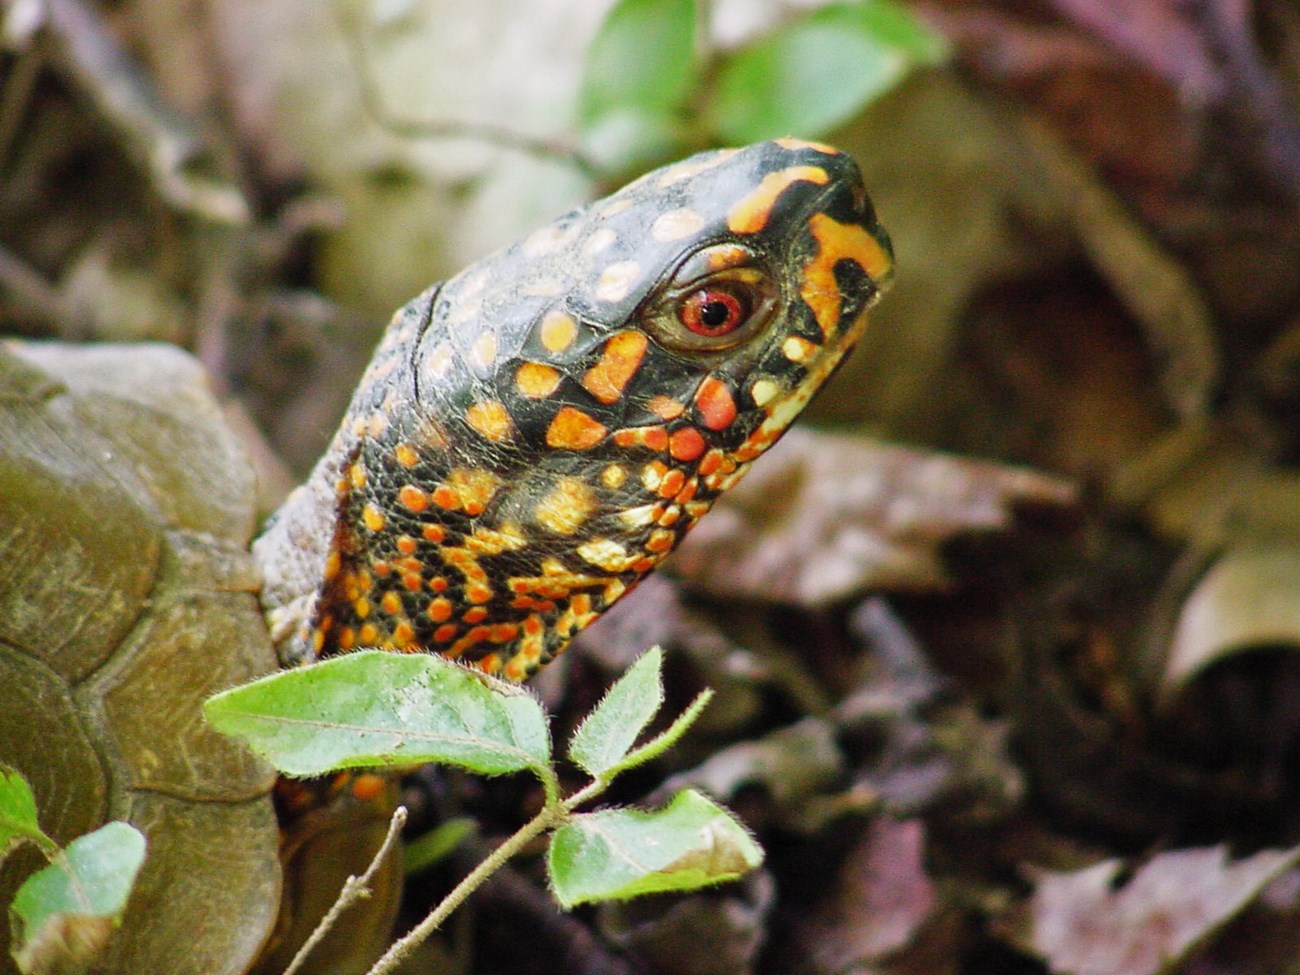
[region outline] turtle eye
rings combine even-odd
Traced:
[[[678,319],[689,331],[707,338],[714,338],[727,335],[739,328],[749,319],[754,307],[754,297],[749,290],[738,282],[733,282],[727,287],[716,286],[700,289],[686,296],[680,303],[677,310]]]
[[[760,333],[781,312],[780,287],[758,255],[736,244],[718,244],[697,251],[684,260],[650,300],[642,319],[648,331],[665,347],[677,352],[706,354],[723,352],[748,341]]]

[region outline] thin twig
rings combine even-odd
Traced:
[[[342,913],[358,901],[370,896],[370,883],[380,866],[393,849],[407,818],[406,806],[398,806],[393,813],[385,839],[362,875],[348,877],[337,899],[298,951],[285,971],[283,975],[294,975],[314,949],[334,926]]]

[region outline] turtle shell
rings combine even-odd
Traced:
[[[125,819],[145,832],[149,852],[124,921],[95,970],[104,972],[239,973],[252,963],[275,920],[282,882],[270,768],[204,724],[199,706],[211,694],[277,668],[256,596],[258,575],[246,548],[255,524],[254,473],[208,389],[203,369],[187,354],[166,346],[77,347],[0,344],[0,760],[19,769],[32,782],[45,831],[62,845],[111,819]],[[19,881],[41,861],[26,850],[0,868],[0,903],[8,903]],[[13,964],[0,944],[0,972]]]

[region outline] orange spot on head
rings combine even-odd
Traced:
[[[773,140],[777,145],[789,150],[810,149],[828,155],[840,155],[840,150],[825,143],[813,141],[808,141],[791,137],[783,137]]]
[[[693,427],[686,427],[676,431],[671,435],[669,447],[670,455],[675,459],[682,461],[689,461],[698,458],[706,450],[706,444],[700,432]]]
[[[880,241],[859,224],[842,224],[823,213],[814,213],[809,221],[809,228],[818,245],[818,251],[804,267],[800,295],[812,311],[824,336],[829,339],[835,334],[839,321],[842,296],[834,275],[834,267],[839,261],[847,259],[855,261],[876,285],[884,285],[892,271],[892,260]]]
[[[661,497],[667,498],[676,495],[685,484],[686,476],[682,470],[672,469],[667,472],[661,481],[658,491]]]
[[[708,476],[718,470],[722,463],[724,456],[721,450],[714,448],[705,453],[698,466],[698,472],[702,475]]]
[[[355,646],[356,640],[356,632],[350,627],[344,627],[339,632],[337,638],[338,647],[342,650],[348,650]]]
[[[459,631],[459,627],[457,624],[449,623],[439,627],[434,631],[433,638],[436,642],[445,643],[453,639]]]
[[[652,397],[647,405],[649,410],[665,420],[671,420],[682,414],[685,409],[684,404],[670,397],[661,394]]]
[[[640,446],[659,452],[666,450],[669,444],[669,438],[665,427],[655,426],[625,428],[614,433],[615,444],[622,447],[631,447]]]
[[[516,682],[522,682],[528,675],[527,668],[523,662],[516,658],[511,658],[504,668],[504,675],[506,679]]]
[[[390,591],[384,594],[380,601],[380,605],[383,612],[390,616],[394,616],[402,613],[402,602],[398,593]]]
[[[480,583],[468,583],[465,588],[465,594],[467,599],[472,603],[479,604],[488,602],[492,598],[493,592],[490,586]]]
[[[481,606],[473,606],[468,609],[461,615],[461,619],[468,624],[476,624],[481,622],[488,617],[488,610]]]
[[[499,443],[509,438],[514,428],[506,407],[498,400],[489,400],[472,404],[465,412],[465,418],[470,427],[487,439]]]
[[[519,630],[518,624],[506,622],[493,625],[490,629],[490,641],[496,643],[503,643],[514,638],[518,634]]]
[[[515,378],[516,386],[521,395],[534,399],[540,399],[548,396],[557,388],[562,375],[551,366],[541,363],[525,362],[517,369]]]
[[[396,543],[397,550],[403,555],[409,556],[414,554],[418,547],[418,543],[416,539],[408,535],[402,535],[397,538]]]
[[[392,641],[395,646],[400,647],[406,647],[412,645],[415,639],[415,634],[413,629],[409,623],[405,622],[401,622],[394,627]]]
[[[547,430],[546,442],[549,447],[560,449],[585,450],[595,446],[603,439],[606,433],[606,427],[591,416],[571,406],[564,406],[556,414]]]
[[[453,605],[450,600],[442,597],[431,599],[425,610],[426,616],[433,621],[440,623],[444,622],[451,617],[453,610]]]
[[[550,311],[542,319],[539,330],[541,343],[546,350],[555,353],[563,351],[571,345],[577,333],[577,326],[575,320],[566,313],[558,311]]]
[[[678,492],[674,499],[679,504],[685,504],[694,499],[699,485],[699,478],[693,477],[687,481],[682,490]]]
[[[445,530],[442,525],[434,524],[425,524],[422,528],[422,536],[428,541],[434,543],[439,543],[443,541],[445,537]]]
[[[706,427],[712,430],[723,430],[733,422],[737,415],[737,407],[732,393],[726,382],[710,376],[701,383],[695,395],[695,403]]]
[[[358,638],[361,645],[372,645],[377,643],[379,639],[379,635],[378,628],[372,623],[365,623],[361,627],[358,633]]]
[[[431,591],[440,593],[446,591],[448,587],[448,582],[446,578],[441,576],[437,576],[427,580],[427,586]]]
[[[423,588],[423,581],[421,576],[417,573],[408,573],[403,575],[402,580],[403,585],[408,591],[417,592]]]
[[[422,512],[427,508],[429,501],[427,493],[415,485],[407,484],[400,489],[398,495],[399,502],[408,510],[414,513]]]
[[[728,214],[728,226],[732,232],[742,234],[756,233],[766,226],[775,203],[790,185],[799,181],[825,184],[830,180],[827,172],[820,167],[803,165],[791,167],[767,174],[756,188],[740,200]]]
[[[355,798],[364,801],[376,798],[384,792],[387,786],[387,781],[381,776],[371,773],[359,773],[352,778],[351,791]]]
[[[660,517],[657,522],[661,527],[668,528],[675,524],[679,520],[681,513],[681,509],[674,505],[667,508]]]
[[[615,334],[606,343],[600,360],[585,373],[581,381],[583,387],[602,403],[611,404],[618,401],[624,389],[641,364],[648,344],[648,337],[643,332],[630,330]]]

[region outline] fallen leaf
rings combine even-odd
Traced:
[[[1069,482],[1030,470],[869,442],[849,437],[796,430],[787,435],[691,534],[671,562],[674,571],[696,587],[725,598],[747,598],[819,608],[867,589],[929,590],[950,584],[939,551],[944,542],[962,534],[1010,528],[1017,503],[1062,507],[1074,503],[1076,494]]]
[[[1114,858],[1076,872],[1044,872],[1036,879],[1036,889],[1019,922],[1017,938],[1022,948],[1046,960],[1052,971],[1064,975],[1156,975],[1182,963],[1252,902],[1265,888],[1300,859],[1300,848],[1264,851],[1233,863],[1229,861],[1226,846],[1177,850],[1152,857],[1128,882],[1116,887],[1125,865]]]

